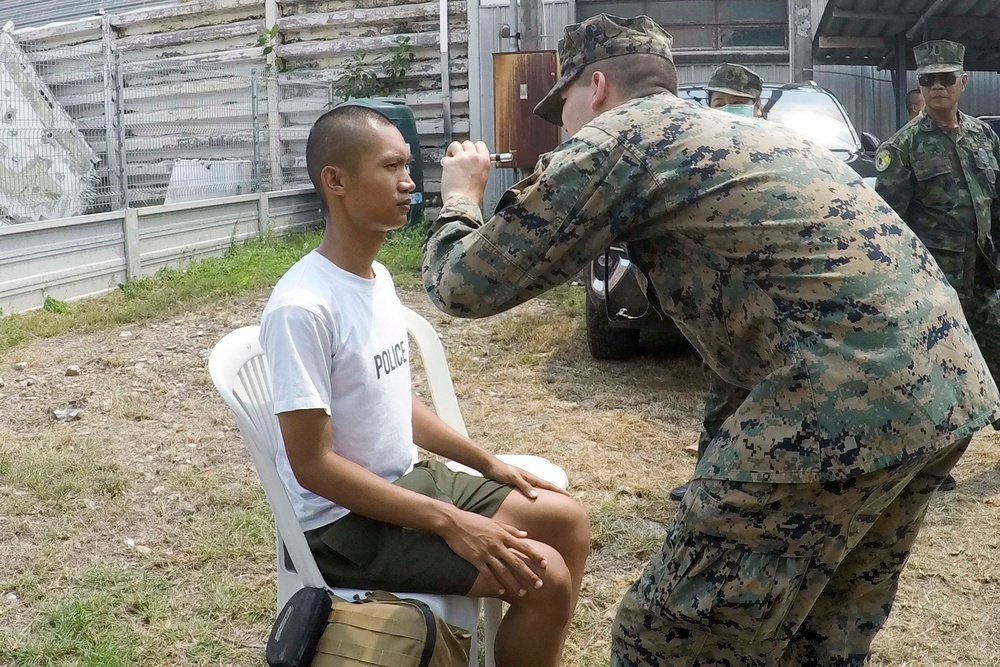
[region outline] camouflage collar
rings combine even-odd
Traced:
[[[961,128],[964,130],[970,131],[978,133],[982,131],[982,127],[979,121],[973,117],[959,111],[959,120]]]
[[[978,122],[972,117],[958,110],[958,128],[964,131],[969,131],[980,132],[981,128]],[[936,122],[930,117],[925,108],[920,113],[917,120],[921,129],[926,132],[930,132],[939,128]]]

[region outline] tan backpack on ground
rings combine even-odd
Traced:
[[[369,592],[364,600],[349,601],[333,596],[323,589],[307,588],[297,592],[283,608],[275,624],[267,645],[267,658],[269,667],[468,667],[471,644],[471,633],[440,620],[423,602],[398,597],[383,591]]]

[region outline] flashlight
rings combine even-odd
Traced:
[[[492,153],[489,155],[490,161],[496,164],[500,164],[512,162],[514,159],[513,153],[506,152],[508,153]]]

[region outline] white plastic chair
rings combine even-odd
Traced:
[[[279,610],[295,591],[304,586],[328,587],[321,574],[300,527],[275,466],[277,448],[283,446],[277,419],[273,412],[269,375],[260,343],[258,326],[248,326],[230,332],[215,345],[209,357],[209,371],[216,388],[231,410],[250,453],[275,520],[277,551],[277,593]],[[461,433],[467,434],[452,384],[441,342],[430,323],[413,311],[405,309],[406,325],[421,354],[435,410],[442,420]],[[478,658],[476,635],[481,600],[477,598],[397,592],[402,597],[411,597],[425,601],[440,617],[473,633],[473,643],[470,665],[476,665]],[[567,486],[567,476],[561,468],[540,457],[521,455],[501,455],[501,459],[525,469],[563,488]],[[494,667],[493,646],[501,616],[502,605],[499,600],[487,599],[483,608],[486,666]],[[364,595],[366,590],[331,588],[339,596],[350,600],[355,594]],[[479,474],[453,462],[448,467]]]

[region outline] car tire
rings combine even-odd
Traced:
[[[639,345],[640,333],[639,329],[633,328],[618,328],[612,327],[605,310],[601,308],[596,308],[588,302],[585,307],[586,315],[586,328],[589,351],[594,358],[610,360],[623,360],[631,358],[637,354]]]

